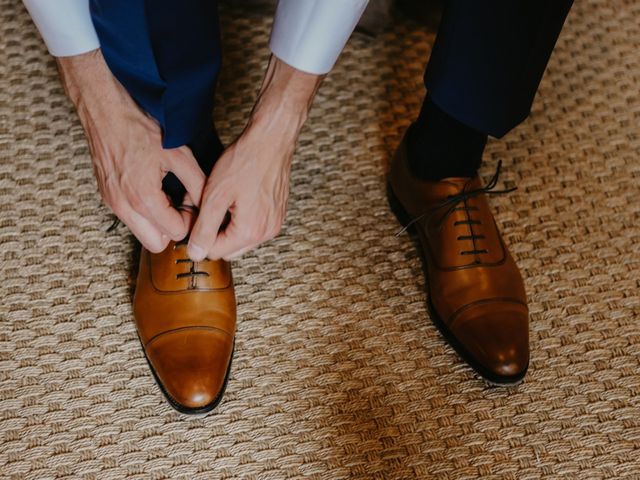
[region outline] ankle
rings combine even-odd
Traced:
[[[409,128],[406,135],[408,162],[413,173],[421,179],[435,181],[448,177],[474,177],[482,161],[482,156],[487,140],[487,135],[463,124],[444,112],[427,96],[423,104],[420,114],[416,120]]]

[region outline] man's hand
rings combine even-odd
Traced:
[[[227,148],[214,167],[204,189],[199,215],[191,233],[188,252],[191,259],[198,261],[207,257],[211,259],[232,259],[276,236],[279,232],[285,217],[289,188],[290,169],[297,137],[306,119],[314,96],[321,81],[321,76],[301,72],[272,56],[259,96],[247,126],[238,139]],[[221,231],[227,212],[231,215],[230,221]]]
[[[99,189],[104,201],[127,226],[146,248],[152,252],[161,252],[171,240],[180,240],[186,236],[191,224],[190,213],[176,211],[162,190],[162,180],[168,172],[173,172],[187,189],[187,202],[198,206],[205,181],[205,177],[188,147],[164,150],[161,143],[161,130],[157,123],[140,109],[110,71],[99,49],[79,56],[57,58],[67,96],[75,105],[87,136]]]

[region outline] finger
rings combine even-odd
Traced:
[[[160,230],[173,240],[178,241],[182,239],[187,235],[189,224],[185,223],[181,214],[172,206],[168,197],[161,190],[158,190],[148,195],[144,202],[144,208],[137,212],[143,216]]]
[[[191,232],[188,248],[188,254],[191,259],[195,261],[200,261],[207,257],[209,252],[215,241],[227,211],[230,207],[229,202],[219,195],[207,195],[205,193],[199,213]]]
[[[257,247],[259,245],[251,245],[244,248],[222,257],[225,261],[230,261],[238,258]]]
[[[248,250],[254,248],[260,243],[257,239],[251,238],[241,232],[236,226],[237,218],[234,218],[224,231],[220,232],[217,236],[213,245],[209,250],[209,258],[214,259],[222,258],[227,260],[233,254],[237,252],[241,254]]]
[[[130,207],[124,215],[120,217],[134,235],[142,244],[146,249],[153,253],[158,253],[164,250],[169,242],[169,238],[160,231],[149,221]]]
[[[180,181],[184,186],[192,201],[194,206],[200,206],[202,194],[205,186],[206,176],[198,164],[190,150],[186,147],[181,147],[178,151],[171,155],[170,160],[170,167],[171,171]]]

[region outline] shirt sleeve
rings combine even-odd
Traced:
[[[331,70],[367,5],[368,0],[280,0],[276,12],[269,45],[272,53],[286,63],[300,70],[315,74],[326,74]]]
[[[89,0],[22,0],[45,42],[48,49],[51,54],[58,57],[82,54],[100,47],[99,41],[91,19],[89,8]]]

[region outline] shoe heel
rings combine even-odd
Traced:
[[[388,200],[391,210],[394,214],[402,226],[405,227],[410,224],[411,220],[411,216],[406,211],[394,193],[389,181],[387,181],[386,187],[386,191]],[[414,225],[410,225],[406,231],[412,234],[416,232]]]

